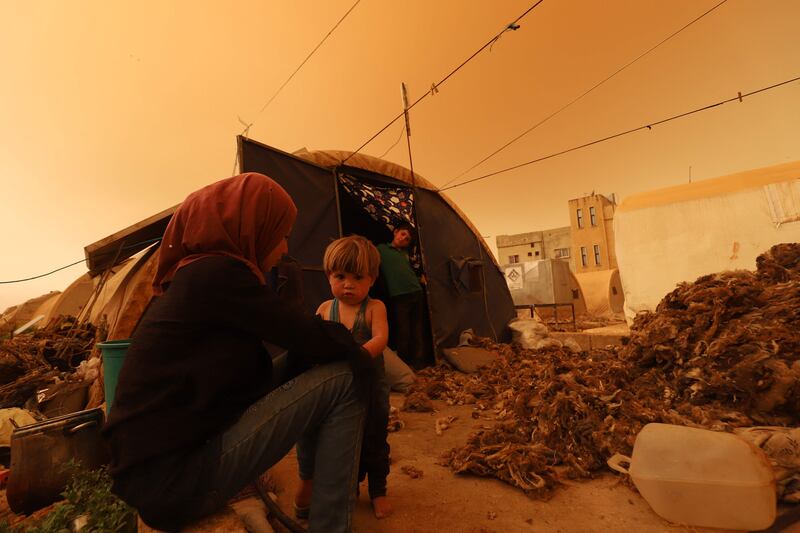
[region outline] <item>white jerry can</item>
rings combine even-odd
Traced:
[[[619,453],[608,460],[608,465],[613,469],[630,475],[639,492],[657,514],[669,521],[688,525],[740,530],[758,530],[767,528],[774,522],[776,515],[776,499],[775,476],[766,455],[757,447],[747,441],[732,434],[674,425],[652,423],[646,425],[637,435],[631,459]],[[622,466],[626,462],[630,465],[627,470]]]

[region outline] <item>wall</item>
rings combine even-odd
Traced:
[[[657,191],[626,199],[617,209],[614,221],[620,275],[624,290],[626,318],[630,321],[637,312],[654,309],[661,299],[681,281],[692,282],[701,275],[733,269],[755,269],[755,258],[773,245],[782,242],[800,242],[800,162],[797,162]]]
[[[496,239],[498,254],[498,259],[501,264],[549,259],[563,259],[557,256],[556,249],[563,249],[571,250],[571,234],[569,226],[546,230],[510,235],[498,235]],[[571,253],[569,258],[562,258],[568,261],[570,269],[574,270],[574,259]],[[517,261],[513,260],[513,256],[517,256]]]

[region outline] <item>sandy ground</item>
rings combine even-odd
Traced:
[[[530,499],[520,491],[497,480],[467,476],[456,476],[448,469],[436,464],[440,455],[454,446],[463,444],[470,433],[489,421],[472,420],[470,406],[447,406],[444,402],[434,401],[438,413],[400,413],[406,428],[389,435],[393,464],[388,481],[389,493],[395,507],[394,516],[380,520],[375,519],[363,484],[354,519],[355,532],[430,532],[644,532],[712,531],[672,525],[657,516],[640,496],[625,485],[612,473],[604,474],[594,481],[570,483],[555,493],[552,499],[546,502]],[[297,483],[296,457],[291,454],[270,471],[278,485],[279,502],[284,510],[290,510]],[[452,427],[439,436],[435,434],[434,425],[436,417],[458,415]],[[403,465],[410,465],[424,472],[423,478],[413,479],[401,472]],[[391,404],[400,408],[404,396],[392,394]]]
[[[545,502],[528,498],[521,491],[494,479],[455,475],[448,469],[436,464],[442,453],[465,442],[469,434],[490,421],[471,419],[471,406],[447,406],[444,402],[434,401],[436,413],[400,413],[405,427],[398,432],[389,434],[393,463],[387,486],[396,512],[389,518],[378,520],[374,517],[367,494],[366,485],[362,485],[361,494],[354,516],[354,532],[412,533],[599,532],[675,533],[684,532],[708,533],[721,531],[670,524],[655,514],[641,496],[622,482],[619,476],[609,471],[590,481],[570,482],[556,491],[551,499]],[[291,512],[293,497],[298,483],[296,457],[292,452],[269,472],[277,486],[278,502],[287,514]],[[183,533],[246,533],[243,525],[232,511],[228,508],[185,529]],[[451,427],[441,436],[435,435],[434,422],[440,416],[458,416]],[[421,478],[413,479],[400,471],[407,464],[424,472]],[[0,522],[8,514],[3,490],[0,499]],[[402,405],[403,395],[392,394],[391,403],[398,408]],[[796,524],[780,531],[800,533],[800,527]],[[139,532],[154,532],[140,522]]]

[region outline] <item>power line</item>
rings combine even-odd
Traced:
[[[344,14],[328,32],[323,38],[306,57],[263,106],[257,115],[256,119],[261,115],[284,88],[328,38],[354,9],[359,4],[361,0],[356,0],[355,2]],[[250,123],[248,127],[253,126],[255,119]]]
[[[237,116],[238,120],[244,127],[240,135],[247,137],[250,128],[255,124],[255,122],[286,86],[327,39],[362,0],[357,0],[345,13],[306,57],[268,100],[257,114],[255,119],[249,123],[245,122],[242,118]],[[234,159],[233,167],[231,174],[235,174],[239,156],[238,147]]]
[[[20,279],[4,281],[0,281],[0,284],[10,284],[24,282],[45,277],[78,264],[86,261],[87,257],[58,268],[47,273]],[[106,252],[96,254],[96,257],[115,254],[119,254],[121,251],[147,244],[151,244],[162,240],[159,238],[155,238],[125,246],[121,248]]]
[[[743,94],[740,91],[737,96],[654,122],[618,133],[580,145],[500,170],[487,174],[453,185],[439,189],[441,192],[481,180],[535,163],[539,162],[616,138],[645,129],[651,130],[655,126],[660,125],[671,121],[704,111],[735,101],[742,102],[743,98],[747,97],[779,87],[800,80],[800,76],[788,80]]]
[[[354,151],[346,158],[341,162],[343,164],[371,142],[394,123],[428,96],[437,92],[439,87],[481,52],[492,45],[507,31],[516,31],[519,27],[518,22],[545,0],[538,0],[514,20],[506,26],[486,43],[437,83],[432,84],[431,89],[425,93],[415,101],[406,109],[398,115]]]
[[[676,31],[671,34],[649,49],[608,76],[568,103],[535,124],[493,152],[459,174],[452,178],[441,186],[443,188],[450,184],[507,148],[512,144],[576,103],[617,75],[676,36],[680,33],[724,4],[728,0],[723,0]]]
[[[57,272],[86,261],[84,257],[83,259],[69,264],[51,271],[47,273],[26,278],[21,279],[4,281],[0,281],[0,284],[10,284],[28,281],[48,276]]]

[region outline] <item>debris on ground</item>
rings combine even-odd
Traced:
[[[396,432],[405,427],[405,423],[400,419],[399,413],[399,409],[393,406],[390,406],[389,418],[387,428],[388,432]]]
[[[434,408],[429,396],[422,392],[410,392],[407,395],[401,410],[415,412],[432,412]]]
[[[536,350],[479,339],[474,343],[499,353],[501,357],[479,373],[464,375],[443,366],[423,370],[407,396],[406,406],[427,405],[432,398],[451,404],[475,404],[476,418],[493,417],[496,425],[476,431],[465,445],[452,450],[441,460],[455,472],[496,477],[537,497],[546,498],[563,478],[587,478],[605,467],[605,460],[616,452],[630,455],[637,432],[647,423],[659,422],[726,431],[755,425],[800,426],[800,244],[781,244],[758,257],[756,271],[724,272],[700,277],[693,283],[682,283],[662,300],[654,312],[636,316],[628,346],[594,350],[579,356],[564,347],[551,346]]]
[[[410,465],[405,465],[401,467],[401,471],[413,479],[418,479],[423,477],[423,471],[414,467]]]
[[[101,339],[105,332],[89,323],[80,323],[73,317],[61,316],[51,322],[46,328],[33,331],[0,341],[0,408],[11,407],[20,407],[38,390],[62,381],[79,379],[83,380],[97,375],[96,364],[83,363],[89,358],[96,343]]]
[[[743,428],[733,431],[738,435],[748,440],[758,447],[765,453],[771,464],[775,477],[778,495],[781,500],[788,503],[800,503],[800,428],[791,428],[770,426],[766,427]]]
[[[439,436],[443,436],[443,431],[449,428],[452,423],[459,417],[456,416],[449,416],[445,417],[441,417],[436,419],[435,424],[435,433]]]
[[[88,470],[73,462],[64,465],[69,477],[69,482],[63,493],[64,500],[28,515],[15,515],[9,511],[5,519],[6,531],[56,532],[77,530],[76,525],[86,520],[83,531],[130,531],[136,520],[135,511],[111,492],[112,479],[106,469]]]

